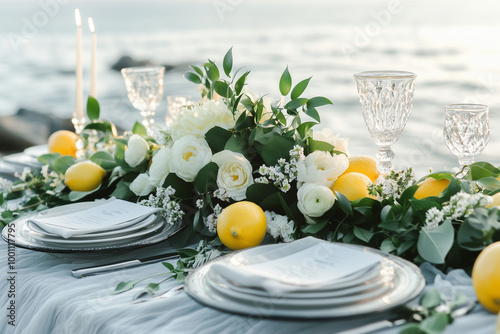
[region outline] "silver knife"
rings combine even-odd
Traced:
[[[103,265],[74,269],[71,272],[73,277],[77,278],[81,278],[87,276],[95,275],[117,270],[133,267],[145,264],[154,263],[164,260],[166,260],[177,257],[179,254],[176,251],[154,256],[137,259],[130,260]]]

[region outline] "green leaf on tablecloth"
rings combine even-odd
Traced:
[[[429,334],[429,332],[425,331],[424,330],[420,328],[419,324],[412,323],[407,325],[398,333],[401,334]]]
[[[450,322],[450,318],[448,314],[444,313],[434,313],[429,317],[423,320],[420,324],[420,328],[428,332],[429,333],[440,333],[444,331],[447,326]]]
[[[151,294],[153,294],[159,290],[160,283],[149,283],[145,288],[145,290],[149,292]]]
[[[87,111],[87,115],[90,120],[91,121],[95,121],[99,119],[100,115],[100,106],[98,102],[94,97],[90,96],[89,96],[87,101],[87,105],[86,107]]]
[[[130,280],[128,281],[123,281],[119,283],[118,284],[112,294],[116,294],[123,293],[123,292],[131,290],[137,283],[137,281]]]
[[[229,77],[230,77],[230,73],[232,69],[233,64],[232,47],[231,47],[227,52],[224,57],[223,62],[223,67],[225,74]]]
[[[453,245],[455,233],[451,221],[447,220],[436,228],[430,229],[426,227],[423,227],[420,232],[417,244],[419,255],[425,260],[435,264],[440,264],[444,263],[446,256]]]
[[[94,162],[100,166],[108,172],[114,169],[117,165],[117,164],[114,157],[110,154],[104,151],[99,151],[95,153],[90,157],[90,160]]]
[[[441,296],[439,292],[436,288],[431,288],[420,297],[419,303],[423,308],[429,309],[437,307],[441,302]]]
[[[304,92],[308,85],[312,77],[310,77],[301,81],[292,89],[291,96],[290,96],[292,100],[295,99],[299,98],[302,93]]]
[[[135,122],[134,127],[133,125],[132,133],[135,134],[143,136],[147,136],[147,132],[146,127],[142,124],[138,122]]]
[[[200,84],[202,83],[200,76],[204,76],[202,72],[199,77],[197,74],[190,72],[188,72],[184,74],[184,77],[188,80],[196,84]]]
[[[284,96],[286,96],[290,91],[292,84],[292,79],[287,66],[280,79],[279,83],[279,87],[280,93]]]

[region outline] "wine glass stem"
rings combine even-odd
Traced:
[[[153,136],[154,134],[153,128],[152,127],[154,123],[154,118],[153,118],[155,114],[154,111],[144,110],[145,111],[141,111],[141,115],[143,118],[142,123],[145,127],[149,136]]]
[[[389,173],[393,168],[392,159],[393,159],[395,155],[393,151],[390,146],[379,146],[379,149],[376,155],[377,161],[377,168],[380,173],[384,175]]]
[[[459,157],[459,162],[462,168],[467,165],[473,164],[474,162],[474,157]]]

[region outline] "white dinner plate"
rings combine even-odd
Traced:
[[[58,246],[72,245],[73,246],[97,246],[103,244],[117,244],[131,241],[159,230],[163,224],[163,220],[159,220],[156,215],[151,215],[145,220],[147,224],[146,227],[131,233],[123,235],[98,238],[75,239],[71,238],[65,239],[61,237],[55,237],[35,232],[33,232],[30,228],[29,222],[20,232],[24,233],[24,237],[28,238],[48,244]]]
[[[264,317],[309,318],[309,319],[318,318],[344,317],[383,312],[406,303],[418,296],[425,286],[425,281],[418,267],[411,263],[398,257],[391,255],[366,247],[351,245],[339,244],[346,247],[353,247],[360,250],[377,254],[392,264],[390,270],[394,270],[395,279],[387,282],[389,287],[383,294],[375,298],[367,298],[355,303],[348,303],[341,305],[326,305],[319,303],[305,306],[300,304],[296,305],[283,302],[271,304],[258,298],[242,300],[240,294],[237,298],[229,292],[222,293],[213,287],[214,282],[211,282],[211,268],[214,263],[230,264],[232,260],[245,261],[250,264],[277,256],[271,254],[283,254],[283,248],[288,254],[295,248],[290,244],[279,244],[263,246],[240,252],[212,261],[197,269],[188,276],[185,283],[185,290],[193,298],[204,305],[232,313]],[[327,242],[313,238],[305,238],[309,241],[298,245],[298,249],[308,247],[319,242]],[[387,277],[385,273],[381,277]]]

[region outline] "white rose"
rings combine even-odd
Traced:
[[[149,176],[145,173],[143,173],[138,175],[130,185],[129,188],[132,192],[138,196],[145,196],[152,192],[155,188],[155,187],[150,184],[149,181]]]
[[[211,129],[216,126],[226,129],[234,128],[235,121],[232,113],[226,105],[221,101],[210,100],[200,105],[194,105],[182,107],[179,112],[174,115],[172,123],[170,126],[171,131],[171,135],[174,141],[179,139],[187,135],[192,135],[201,138]]]
[[[335,181],[349,166],[349,160],[344,154],[332,155],[328,152],[322,151],[314,151],[305,158],[305,160],[299,162],[297,168],[298,173],[297,176],[298,183],[314,183],[325,186],[329,188],[332,187]]]
[[[219,167],[217,178],[217,184],[219,188],[224,189],[231,198],[238,201],[246,198],[246,191],[249,186],[254,183],[252,173],[252,167],[250,163],[242,154],[234,152],[228,150],[224,150],[213,155],[212,159]]]
[[[212,153],[208,144],[204,138],[197,138],[191,135],[187,135],[174,142],[172,149],[172,154],[169,165],[170,171],[174,173],[187,182],[192,182],[195,178],[200,170],[208,163],[211,161]]]
[[[149,172],[150,177],[149,182],[152,186],[157,187],[163,185],[164,182],[169,173],[170,173],[169,162],[171,158],[171,149],[168,147],[162,147],[153,157]]]
[[[333,131],[329,128],[323,128],[322,130],[313,132],[313,139],[326,142],[334,146],[335,150],[343,152],[347,155],[349,155],[348,148],[348,140],[344,138],[341,138],[339,134],[333,134]]]
[[[325,212],[332,208],[336,198],[332,191],[328,187],[312,183],[306,183],[299,189],[297,193],[298,201],[298,209],[305,215],[312,217],[318,217],[322,216]]]
[[[125,152],[125,160],[129,166],[134,167],[138,165],[143,162],[147,155],[149,147],[147,141],[142,137],[134,133],[129,140],[127,145],[127,149]]]

